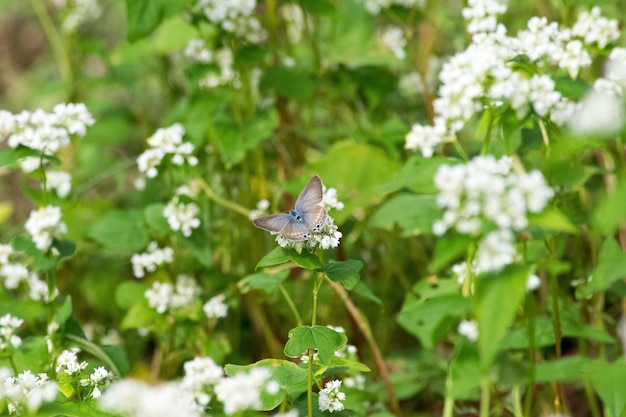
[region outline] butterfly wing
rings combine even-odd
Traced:
[[[320,205],[315,205],[308,207],[300,213],[302,222],[308,230],[315,232],[319,232],[322,228],[326,222],[328,216],[326,210]]]
[[[281,235],[287,239],[294,241],[301,241],[306,240],[311,238],[311,233],[305,224],[299,221],[298,222],[294,216],[287,224],[281,232]]]
[[[312,206],[318,205],[322,202],[323,196],[323,190],[322,183],[320,177],[316,175],[308,182],[301,192],[296,201],[295,206],[295,210],[302,213]]]
[[[289,223],[293,221],[292,216],[286,213],[280,213],[271,215],[260,217],[252,221],[255,226],[264,230],[276,233],[281,233]]]

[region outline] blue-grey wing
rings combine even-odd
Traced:
[[[295,210],[302,213],[307,211],[310,207],[318,205],[322,202],[323,196],[323,190],[322,183],[320,177],[316,175],[308,182],[301,192],[295,203]]]
[[[319,232],[322,228],[326,222],[328,216],[326,210],[320,205],[314,205],[308,207],[300,213],[302,221],[308,230],[315,232]]]
[[[284,237],[290,240],[296,241],[300,241],[307,240],[311,238],[311,232],[304,223],[297,221],[295,217],[289,221],[280,234]]]
[[[281,213],[265,216],[255,219],[252,221],[255,226],[264,230],[276,233],[280,233],[291,222],[293,222],[293,217],[286,213]]]

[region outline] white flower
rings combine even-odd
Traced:
[[[256,0],[199,0],[195,6],[195,10],[200,12],[212,23],[218,26],[225,31],[233,34],[249,42],[258,43],[264,40],[267,36],[259,21],[255,16]]]
[[[366,381],[364,376],[362,375],[356,375],[352,377],[348,377],[343,380],[343,384],[347,387],[350,388],[354,388],[360,390],[364,390],[365,388],[365,383]]]
[[[183,142],[183,137],[185,133],[184,127],[181,124],[177,123],[169,127],[158,129],[147,141],[150,147],[137,158],[138,171],[146,173],[147,178],[155,178],[158,174],[158,167],[166,156],[171,155],[172,163],[176,165],[182,165],[186,163],[191,166],[197,165],[198,159],[192,155],[195,147],[189,142]]]
[[[531,274],[528,278],[526,285],[527,290],[529,291],[533,291],[537,289],[541,286],[541,279],[539,276],[535,274]]]
[[[96,0],[52,0],[53,4],[58,8],[64,9],[67,13],[62,23],[63,30],[68,33],[73,32],[88,22],[93,21],[100,17],[102,10],[99,4]]]
[[[472,320],[462,320],[459,324],[458,329],[458,333],[468,338],[472,342],[476,342],[478,339],[478,330],[477,323]]]
[[[509,229],[492,231],[479,243],[476,258],[476,271],[484,272],[489,271],[499,271],[505,266],[515,261],[517,257],[517,252],[513,240],[513,235]]]
[[[334,188],[327,188],[323,185],[323,198],[321,204],[326,210],[334,209],[338,210],[342,210],[345,204],[337,199],[337,190]]]
[[[9,244],[0,244],[0,264],[4,264],[9,262],[9,260],[10,256],[14,254],[13,247]]]
[[[16,377],[10,377],[8,373],[2,370],[6,368],[0,368],[0,379],[4,382],[0,386],[0,393],[7,401],[7,407],[10,414],[21,414],[25,412],[29,414],[37,412],[43,402],[50,402],[55,399],[57,392],[57,385],[54,381],[49,381],[47,374],[43,373],[36,376],[29,370],[24,371]]]
[[[174,292],[174,288],[172,284],[168,283],[154,282],[151,288],[145,291],[145,296],[148,301],[148,305],[152,308],[154,308],[158,313],[162,314],[166,312],[170,304],[170,302]]]
[[[323,389],[319,391],[318,406],[320,411],[328,411],[332,413],[335,411],[340,411],[344,409],[343,402],[347,396],[339,390],[343,381],[339,380],[331,380],[326,383]]]
[[[57,373],[62,372],[66,373],[69,375],[77,374],[87,367],[87,362],[78,362],[77,353],[81,351],[78,349],[73,349],[71,350],[65,350],[57,357],[55,369]]]
[[[619,84],[622,88],[626,88],[626,48],[616,47],[611,52],[605,68],[605,77]]]
[[[135,254],[131,257],[131,261],[135,278],[141,278],[145,276],[146,272],[155,272],[157,267],[165,263],[169,263],[173,262],[173,257],[174,253],[172,248],[169,247],[159,248],[157,242],[151,242],[148,247],[147,252]]]
[[[591,90],[586,96],[582,102],[581,106],[569,122],[568,127],[574,134],[584,136],[600,135],[605,137],[616,134],[624,125],[626,119],[623,99],[611,93],[596,92],[595,90]]]
[[[61,237],[61,235],[67,233],[67,227],[61,220],[61,211],[59,207],[48,205],[30,213],[29,218],[25,224],[25,228],[30,235],[37,248],[42,251],[48,250],[52,244],[53,238]]]
[[[0,351],[8,349],[10,347],[15,348],[19,347],[22,343],[22,339],[14,333],[23,324],[23,320],[10,314],[6,314],[0,318]]]
[[[0,267],[0,277],[4,278],[4,284],[7,289],[17,289],[22,282],[27,282],[29,275],[27,268],[23,264],[13,263],[6,263]]]
[[[192,360],[185,362],[184,367],[185,375],[181,382],[181,388],[191,393],[195,401],[201,409],[205,409],[209,405],[211,398],[212,387],[216,385],[224,376],[223,369],[214,362],[211,358],[205,357],[197,357]]]
[[[175,196],[165,207],[163,211],[163,215],[167,220],[170,227],[173,231],[181,231],[184,237],[189,237],[192,233],[192,229],[198,228],[201,224],[200,220],[196,217],[200,212],[198,205],[192,202],[188,203],[183,203],[179,201],[179,197]]]
[[[219,295],[215,296],[208,301],[203,305],[203,310],[208,318],[222,318],[227,316],[228,306],[224,303],[225,297],[224,293]]]
[[[405,148],[412,150],[420,150],[423,157],[430,158],[434,153],[434,148],[445,141],[445,138],[448,134],[445,124],[445,120],[441,118],[437,118],[433,126],[423,126],[419,124],[414,124],[410,132],[406,136],[405,141]]]
[[[242,372],[230,377],[224,378],[219,381],[215,387],[215,394],[218,400],[224,404],[224,412],[229,415],[249,409],[257,409],[261,407],[261,401],[260,396],[262,391],[266,390],[267,384],[272,372],[265,368],[253,368],[248,373]]]
[[[506,6],[502,1],[494,0],[468,0],[468,6],[462,10],[463,17],[468,21],[468,25],[467,32],[473,34],[483,32],[492,32],[496,30],[497,22],[497,16],[506,12]]]
[[[267,214],[267,210],[269,209],[270,204],[268,200],[267,199],[263,199],[256,203],[256,209],[250,211],[249,216],[248,216],[250,220],[253,220]]]
[[[388,49],[399,59],[404,59],[406,56],[405,50],[407,42],[402,29],[398,27],[388,27],[381,33],[380,37],[380,41],[383,46]]]
[[[202,63],[207,63],[211,62],[212,58],[212,53],[207,47],[205,41],[201,39],[190,39],[183,53],[185,57],[197,62]]]
[[[582,12],[577,21],[572,28],[572,35],[583,38],[585,43],[589,45],[596,44],[599,48],[603,49],[610,43],[618,39],[620,34],[617,20],[609,19],[602,17],[600,7],[596,6],[589,12]]]
[[[60,171],[53,171],[46,173],[46,185],[50,190],[54,190],[59,197],[63,198],[68,196],[71,190],[71,176],[69,173]]]
[[[134,417],[199,417],[204,414],[196,406],[189,392],[176,383],[170,383],[152,386],[142,382],[129,379],[125,379],[114,383],[99,397],[99,404],[101,408],[112,411],[116,413]]]
[[[88,111],[86,106],[82,103],[61,103],[56,105],[53,109],[54,114],[57,116],[60,124],[65,127],[70,134],[75,134],[82,137],[85,136],[87,127],[93,125],[95,121],[91,114]],[[76,1],[76,3],[96,3],[93,0],[89,1],[84,0],[80,1]]]

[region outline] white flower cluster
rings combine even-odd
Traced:
[[[529,20],[526,29],[519,32],[516,37],[507,36],[505,27],[496,23],[496,16],[506,11],[504,4],[497,0],[477,0],[470,3],[463,13],[468,20],[473,34],[472,43],[463,51],[453,56],[444,64],[439,77],[441,84],[438,97],[433,103],[435,114],[434,127],[415,125],[406,138],[406,148],[420,151],[426,157],[432,156],[434,147],[445,141],[454,139],[456,132],[460,131],[468,120],[485,108],[485,98],[495,107],[508,103],[520,119],[524,117],[532,110],[540,117],[550,117],[557,125],[564,125],[574,116],[577,104],[566,99],[555,88],[555,82],[549,75],[542,73],[528,77],[517,71],[508,63],[515,56],[524,55],[543,72],[554,68],[564,70],[574,79],[582,68],[587,67],[592,63],[589,51],[604,47],[618,38],[619,32],[614,29],[617,22],[600,17],[600,10],[596,8],[589,14],[582,13],[572,29],[562,28],[555,22],[550,23],[544,18],[534,17]],[[596,22],[597,26],[591,27],[590,21]]]
[[[285,3],[280,8],[280,12],[286,24],[286,31],[287,37],[292,44],[296,44],[299,43],[307,26],[312,24],[311,18],[307,17],[299,5],[292,3]]]
[[[39,108],[33,112],[23,111],[16,115],[4,110],[0,110],[0,143],[6,141],[9,147],[14,148],[25,146],[41,152],[46,155],[52,155],[70,143],[70,135],[76,135],[82,137],[86,134],[87,127],[93,124],[94,120],[83,103],[61,103],[56,105],[50,114]],[[27,172],[31,172],[38,168],[42,162],[40,158],[34,157],[28,157],[21,161],[22,169]]]
[[[77,355],[80,351],[80,349],[74,348],[73,349],[65,350],[57,357],[55,369],[57,373],[63,372],[69,375],[76,375],[83,371],[89,364],[85,361],[79,362]]]
[[[541,212],[555,193],[547,184],[541,172],[535,171],[528,173],[518,174],[512,171],[512,158],[504,157],[497,161],[492,155],[473,158],[469,163],[452,166],[448,165],[440,166],[434,177],[435,184],[439,191],[437,198],[437,205],[444,209],[444,217],[433,225],[433,232],[437,235],[443,235],[449,228],[455,228],[459,233],[477,235],[490,226],[501,229],[523,230],[528,224],[527,214]]]
[[[201,39],[190,39],[183,53],[184,56],[196,62],[206,64],[211,62],[213,57],[211,52],[208,48],[205,41]]]
[[[195,202],[184,203],[180,201],[180,197],[177,195],[164,207],[163,214],[170,227],[173,231],[181,231],[184,237],[189,237],[192,233],[192,229],[197,229],[201,224],[200,219],[196,217],[200,212],[199,206]]]
[[[187,275],[180,275],[177,277],[175,285],[170,283],[154,282],[151,288],[144,293],[150,307],[155,309],[160,314],[167,312],[171,314],[175,313],[180,308],[190,304],[199,294],[200,290],[193,278]]]
[[[125,379],[113,383],[102,395],[99,400],[99,406],[103,409],[127,416],[138,417],[200,417],[204,414],[198,410],[187,390],[182,389],[179,383],[172,382],[155,386],[131,379]]]
[[[331,380],[326,383],[323,389],[319,391],[318,406],[320,411],[329,411],[331,414],[335,411],[340,411],[344,409],[344,405],[342,402],[346,397],[345,393],[338,390],[341,388],[342,380]]]
[[[13,348],[18,348],[22,343],[22,339],[16,334],[16,330],[23,324],[23,320],[10,314],[6,314],[0,318],[0,351],[5,351],[12,347]]]
[[[186,163],[192,166],[197,165],[198,159],[192,155],[195,147],[189,142],[183,142],[183,137],[185,133],[184,127],[181,124],[177,123],[169,127],[158,129],[147,141],[150,146],[150,148],[143,152],[137,159],[138,168],[140,172],[145,173],[148,178],[155,178],[158,174],[158,167],[166,156],[171,156],[171,160],[174,165],[182,165]]]
[[[224,303],[225,299],[225,294],[220,294],[213,297],[206,302],[203,306],[203,310],[206,315],[209,319],[218,318],[223,318],[227,316],[228,310],[228,305]]]
[[[20,254],[13,251],[11,245],[0,244],[0,277],[3,281],[4,287],[9,290],[18,290],[23,283],[28,290],[30,299],[37,301],[42,301],[46,302],[55,298],[58,294],[58,289],[55,287],[51,295],[46,281],[40,279],[36,273],[30,272],[24,264],[17,262],[14,258]]]
[[[152,241],[149,245],[146,252],[132,255],[131,260],[134,276],[137,278],[143,278],[147,272],[155,272],[157,267],[165,263],[173,263],[174,250],[170,247],[159,248],[157,242]]]
[[[458,326],[458,333],[466,337],[472,342],[477,342],[479,333],[478,332],[477,322],[473,320],[462,320]]]
[[[60,238],[63,234],[67,233],[67,225],[61,220],[62,216],[61,209],[56,206],[48,205],[48,206],[40,208],[31,212],[29,217],[25,224],[25,229],[30,235],[37,248],[42,251],[47,251],[51,246],[54,238]]]
[[[20,414],[25,413],[32,414],[36,412],[44,402],[51,402],[55,399],[57,392],[57,384],[53,381],[49,380],[47,374],[43,373],[35,375],[29,370],[24,371],[16,377],[11,376],[11,371],[6,368],[0,368],[0,401],[6,400],[9,414]]]
[[[424,8],[426,3],[426,0],[363,0],[365,8],[370,14],[377,15],[383,10],[389,8],[393,6],[399,6],[407,8],[411,8],[415,7]]]
[[[229,48],[225,47],[216,51],[214,55],[214,60],[219,70],[216,72],[210,72],[199,81],[200,87],[210,89],[220,86],[229,85],[236,89],[240,89],[242,85],[240,73],[233,68],[234,60],[233,53]],[[250,88],[254,97],[258,96],[258,87],[262,73],[261,68],[253,68],[250,73]]]
[[[52,2],[56,8],[63,9],[66,15],[63,20],[62,25],[63,30],[68,33],[73,32],[85,23],[93,21],[99,18],[102,13],[102,10],[97,0],[52,0]]]
[[[321,204],[326,210],[334,209],[338,210],[342,210],[344,207],[344,203],[338,200],[337,195],[337,190],[334,188],[328,188],[325,186],[323,186],[323,196]]]
[[[211,23],[219,27],[226,32],[230,33],[250,43],[258,43],[263,41],[268,36],[255,15],[256,4],[256,0],[199,0],[195,6],[195,10],[202,13]]]
[[[58,197],[65,198],[70,194],[71,190],[71,176],[69,173],[61,171],[54,171],[46,173],[46,186],[48,190],[54,190]]]
[[[343,235],[338,229],[338,228],[334,223],[334,219],[330,216],[327,217],[321,228],[313,233],[311,233],[309,239],[301,241],[296,241],[288,238],[280,234],[276,234],[276,242],[282,247],[293,246],[296,250],[301,251],[305,246],[312,250],[318,248],[325,249],[336,248],[339,244],[340,240]]]
[[[256,203],[256,209],[250,211],[249,216],[248,216],[250,220],[253,220],[267,214],[267,212],[270,206],[270,202],[266,199],[263,199]]]
[[[192,360],[185,362],[184,367],[185,374],[181,383],[181,387],[192,394],[194,401],[198,407],[200,412],[204,411],[209,405],[212,398],[211,394],[214,386],[224,377],[224,373],[222,367],[218,366],[210,357],[197,357]]]
[[[271,376],[270,370],[266,368],[253,368],[248,372],[241,372],[231,377],[227,377],[220,379],[214,388],[215,395],[218,400],[223,403],[224,411],[228,416],[249,409],[259,409],[261,406],[261,393],[264,391],[274,395],[280,390],[280,386],[276,381],[270,380]]]
[[[81,379],[79,382],[82,387],[89,387],[89,392],[84,398],[92,398],[96,399],[100,398],[102,393],[100,387],[107,385],[113,378],[113,373],[102,366],[100,366],[93,370],[93,371],[88,378]]]
[[[403,59],[407,56],[405,50],[407,43],[407,41],[404,35],[402,28],[393,26],[388,27],[382,31],[379,37],[380,42],[384,48],[389,50],[399,59]]]

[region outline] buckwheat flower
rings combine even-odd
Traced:
[[[60,171],[52,171],[46,173],[46,185],[49,190],[54,190],[59,197],[63,198],[68,196],[71,190],[71,176],[69,173]]]
[[[472,342],[476,342],[478,339],[478,330],[477,323],[472,320],[462,320],[458,326],[458,332]]]
[[[96,0],[53,0],[53,4],[58,8],[65,10],[67,14],[63,20],[62,25],[63,30],[68,33],[74,32],[81,26],[100,17],[102,10],[99,4]]]
[[[267,199],[263,199],[256,203],[256,208],[255,210],[251,210],[249,214],[249,220],[253,220],[267,214],[270,204],[268,200]]]
[[[320,411],[329,411],[331,414],[335,411],[340,411],[344,409],[343,401],[347,398],[345,394],[339,390],[343,381],[339,380],[331,380],[326,383],[323,389],[319,391],[318,406]]]
[[[343,385],[349,388],[353,388],[359,390],[365,390],[365,384],[366,380],[364,376],[362,375],[355,375],[355,376],[343,378]]]
[[[585,11],[580,14],[577,21],[572,28],[572,35],[583,38],[585,43],[589,45],[596,44],[599,48],[603,49],[610,43],[618,39],[620,35],[618,25],[618,21],[613,19],[608,19],[601,16],[601,8],[595,5],[590,12]]]
[[[476,270],[481,272],[494,271],[498,271],[516,260],[518,256],[514,243],[514,237],[510,230],[505,229],[491,232],[484,237],[479,244],[476,256]]]
[[[87,394],[87,398],[92,398],[97,399],[101,397],[102,393],[100,387],[107,385],[114,377],[113,373],[102,366],[100,366],[93,371],[89,376],[89,378],[81,379],[79,383],[82,386],[91,388],[91,392]]]
[[[525,205],[530,213],[539,213],[545,208],[548,202],[554,195],[554,191],[548,186],[542,173],[537,169],[517,178],[517,185],[524,195],[525,201]]]
[[[585,50],[582,42],[578,40],[573,40],[566,43],[560,54],[557,58],[559,67],[567,70],[571,78],[576,78],[581,68],[590,66],[592,62],[591,57],[587,51]]]
[[[220,294],[213,297],[203,305],[203,310],[208,318],[222,318],[227,316],[228,310],[228,305],[224,303],[225,298],[225,294]]]
[[[321,204],[326,210],[334,209],[338,210],[342,210],[345,204],[337,199],[337,190],[334,188],[327,188],[323,185],[323,198]]]
[[[563,126],[567,124],[572,118],[575,114],[579,107],[579,103],[568,100],[562,97],[553,107],[550,112],[550,119],[558,126]]]
[[[305,243],[312,249],[318,247],[325,250],[338,247],[340,240],[343,235],[338,229],[338,227],[334,223],[334,219],[329,216],[319,232],[312,234],[310,239]],[[277,236],[277,241],[281,244]]]
[[[14,116],[11,112],[4,110],[0,110],[0,142],[4,141],[7,137],[15,131],[16,127],[16,122]]]
[[[9,244],[0,244],[0,264],[4,264],[9,262],[9,258],[15,253],[11,245]]]
[[[200,212],[198,205],[192,202],[188,203],[180,202],[178,197],[176,195],[165,207],[163,210],[163,215],[167,220],[170,227],[173,231],[181,231],[184,237],[189,237],[192,233],[192,229],[198,228],[201,224],[200,220],[196,217]]]
[[[280,12],[287,24],[286,33],[289,40],[292,44],[296,44],[300,42],[301,39],[307,24],[311,23],[310,19],[305,14],[300,6],[296,4],[287,3],[282,5],[280,8]]]
[[[605,77],[615,82],[624,88],[626,88],[626,48],[616,47],[611,52],[608,60],[605,65]]]
[[[48,284],[45,280],[41,280],[36,273],[30,273],[27,281],[28,285],[28,294],[29,298],[36,301],[49,302],[55,299],[59,294],[59,290],[55,286],[51,292]]]
[[[151,288],[145,291],[144,295],[148,301],[148,305],[156,310],[160,314],[164,314],[168,309],[172,297],[174,292],[174,287],[171,283],[154,282]]]
[[[19,165],[23,172],[27,173],[31,173],[35,171],[41,167],[44,162],[42,158],[38,157],[27,157],[18,161]]]
[[[181,382],[181,388],[191,393],[196,404],[203,410],[208,406],[212,398],[211,395],[214,386],[224,377],[224,373],[222,367],[218,366],[210,357],[197,357],[192,360],[184,363],[184,370],[185,374]]]
[[[623,100],[615,95],[610,93],[597,92],[593,90],[586,95],[581,104],[580,108],[569,122],[568,126],[572,133],[583,136],[601,135],[605,137],[614,135],[624,126],[625,118],[625,113]]]
[[[404,59],[406,56],[405,50],[407,42],[402,29],[398,27],[388,27],[380,34],[379,38],[381,43],[385,48],[389,50],[399,59]]]
[[[433,126],[423,126],[419,124],[413,124],[411,131],[405,136],[405,148],[412,150],[419,150],[424,158],[429,158],[433,156],[435,147],[443,143],[448,134],[444,118],[436,118]]]
[[[273,415],[273,417],[299,417],[298,411],[296,410],[290,410],[290,411],[283,413],[278,413]]]
[[[132,265],[134,274],[136,278],[141,278],[145,276],[146,272],[152,272],[156,271],[157,267],[165,263],[172,263],[174,253],[173,249],[169,247],[159,248],[157,242],[153,242],[150,243],[146,252],[138,254],[134,254],[131,258]]]
[[[26,370],[16,377],[11,377],[6,375],[0,388],[2,395],[7,401],[7,407],[10,414],[35,413],[41,406],[45,402],[51,402],[55,399],[57,392],[57,384],[49,380],[47,374],[41,373],[35,376],[30,370]]]
[[[27,268],[23,264],[13,263],[5,263],[0,268],[0,277],[4,278],[4,286],[8,289],[12,290],[17,289],[22,282],[27,282],[29,275]]]
[[[138,168],[140,172],[144,172],[148,178],[155,178],[158,174],[158,167],[166,156],[171,155],[172,163],[176,165],[182,165],[186,163],[191,166],[197,165],[198,159],[192,155],[195,147],[189,142],[183,142],[183,137],[185,133],[184,127],[181,124],[177,123],[169,127],[158,129],[152,136],[147,139],[150,148],[143,152],[137,159]]]
[[[250,409],[258,409],[262,406],[260,396],[262,392],[267,390],[267,385],[271,376],[271,372],[265,368],[254,368],[247,372],[242,372],[230,377],[222,378],[215,387],[215,394],[218,400],[224,404],[224,412],[228,415]]]
[[[129,417],[199,417],[204,414],[197,409],[190,394],[177,383],[168,383],[152,386],[142,382],[129,379],[125,379],[113,383],[102,395],[98,402],[100,408]]]
[[[61,220],[61,211],[59,207],[48,205],[32,212],[25,224],[25,228],[30,235],[37,248],[42,251],[46,251],[51,247],[53,238],[58,238],[67,232],[67,226]]]
[[[210,63],[212,59],[212,55],[211,51],[207,47],[205,41],[201,39],[190,39],[183,53],[184,56],[196,62],[203,63]]]
[[[137,159],[138,168],[140,172],[145,173],[148,178],[155,178],[158,174],[158,170],[157,168],[161,163],[166,154],[162,149],[152,148],[153,149],[148,149],[141,154]]]
[[[542,282],[540,277],[539,276],[535,274],[531,274],[528,278],[526,285],[527,291],[534,291],[540,287]]]
[[[15,348],[19,347],[22,343],[22,339],[17,335],[15,333],[18,328],[23,324],[23,320],[10,314],[6,314],[0,318],[0,351],[6,350],[10,347]]]
[[[83,370],[88,366],[87,362],[78,362],[77,354],[81,351],[76,348],[68,350],[65,350],[57,357],[55,369],[57,373],[63,372],[69,375],[79,374]]]
[[[495,30],[497,25],[497,16],[506,12],[506,5],[502,1],[494,0],[468,0],[468,6],[462,10],[462,15],[468,22],[467,32],[471,34],[482,32],[491,32]]]
[[[545,117],[549,111],[561,98],[561,94],[555,90],[555,83],[548,75],[534,75],[529,82],[529,99],[535,112],[541,117]]]
[[[82,103],[60,103],[53,108],[53,112],[57,117],[60,125],[64,126],[70,134],[75,134],[81,137],[85,136],[88,126],[94,125],[95,121],[85,105]],[[82,3],[89,2],[86,0],[78,1],[76,3]]]
[[[622,86],[618,83],[608,78],[598,77],[594,82],[593,86],[593,90],[601,94],[612,94],[619,97],[624,95],[624,90]]]

